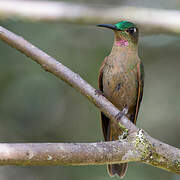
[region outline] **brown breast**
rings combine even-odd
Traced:
[[[116,58],[112,57],[109,57],[104,67],[103,76],[103,91],[105,96],[121,111],[126,107],[128,108],[128,112],[129,116],[130,116],[134,109],[136,104],[137,97],[137,85],[138,87],[137,80],[137,68],[136,68],[138,61],[138,59],[126,59],[122,61],[122,60],[117,57]]]

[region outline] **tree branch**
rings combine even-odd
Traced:
[[[178,149],[158,141],[152,138],[146,133],[142,130],[140,130],[136,133],[132,133],[128,138],[121,141],[116,141],[93,143],[32,143],[14,144],[0,143],[0,165],[18,165],[22,166],[39,165],[43,166],[50,165],[98,165],[102,164],[138,161],[158,167],[175,173],[180,174],[180,163],[179,165],[180,152]]]
[[[110,23],[119,21],[125,19],[133,22],[137,24],[141,28],[141,32],[151,34],[158,34],[162,33],[175,34],[180,34],[180,11],[174,10],[152,9],[148,8],[132,7],[123,7],[103,6],[103,8],[98,6],[86,4],[78,4],[62,2],[33,1],[6,0],[0,0],[0,19],[3,20],[10,19],[35,21],[54,22],[59,22],[57,21],[72,23],[89,24],[106,23]]]
[[[175,173],[180,174],[180,150],[176,148],[154,139],[142,130],[140,130],[123,115],[119,123],[119,125],[128,131],[128,135],[127,138],[120,141],[99,143],[88,143],[66,144],[62,143],[54,144],[6,144],[0,143],[0,165],[48,165],[52,164],[57,165],[76,165],[101,164],[123,162],[138,161],[152,165]],[[20,37],[0,26],[0,39],[7,43],[12,47],[20,51],[41,65],[43,69],[53,74],[67,83],[86,97],[93,103],[108,117],[115,123],[118,123],[116,118],[117,114],[121,113],[118,109],[103,96],[97,93],[97,91],[78,75],[39,49]]]

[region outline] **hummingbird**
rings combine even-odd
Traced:
[[[99,79],[99,89],[106,98],[128,117],[130,121],[136,124],[138,114],[143,94],[144,80],[144,70],[143,65],[138,55],[138,38],[139,34],[138,29],[134,23],[126,21],[122,21],[115,24],[99,24],[96,26],[112,29],[114,32],[114,41],[112,49],[110,53],[104,60],[100,68]],[[114,141],[119,139],[123,132],[121,128],[107,117],[101,112],[101,119],[102,129],[105,141]],[[123,178],[126,172],[128,166],[127,163],[121,163],[119,164],[108,164],[108,171],[110,176],[114,176],[116,174],[122,178]]]

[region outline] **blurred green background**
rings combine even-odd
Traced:
[[[0,141],[13,143],[18,142],[94,142],[103,140],[102,133],[100,127],[100,115],[98,109],[80,94],[63,82],[51,74],[42,70],[39,65],[34,62],[6,44],[0,41],[0,120],[1,124],[0,129]],[[157,35],[140,37],[139,54],[145,66],[145,85],[143,101],[141,107],[137,125],[147,131],[155,138],[180,148],[180,119],[180,108],[179,104],[180,100],[180,56],[179,52],[180,46],[180,38],[177,36]],[[8,20],[0,23],[3,26],[20,35],[78,73],[94,87],[98,88],[97,81],[98,73],[100,65],[103,60],[109,53],[111,49],[113,40],[113,31],[102,29],[95,26],[65,24],[59,23],[33,23],[14,21]],[[106,171],[106,166],[58,167],[9,167],[0,167],[0,179],[5,180],[13,179],[40,180],[58,179],[67,180],[87,179],[106,180],[110,179]],[[149,180],[153,179],[176,180],[180,179],[180,176],[146,165],[139,163],[129,163],[129,168],[124,180]],[[108,1],[96,0],[81,0],[72,2],[91,2],[99,4],[124,5],[132,5],[156,8],[172,9],[180,9],[180,4],[178,0],[174,0],[170,1],[166,0],[153,1],[143,0],[123,0],[119,1],[115,0]]]

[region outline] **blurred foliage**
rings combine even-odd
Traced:
[[[6,44],[0,41],[0,50],[1,54],[0,69],[1,74],[0,79],[0,122],[1,120],[0,132],[1,142],[89,142],[102,141],[103,139],[100,127],[100,117],[98,109],[73,89],[66,84],[49,73],[42,70],[39,65],[15,50],[11,48]],[[179,140],[180,114],[179,106],[180,98],[180,81],[179,77],[180,57],[179,53],[180,45],[180,38],[176,36],[154,35],[155,36],[140,37],[139,53],[145,67],[145,86],[143,102],[141,108],[137,125],[146,130],[154,137],[180,148]],[[1,25],[22,36],[79,74],[92,85],[97,88],[97,78],[100,65],[105,56],[107,56],[111,49],[113,38],[113,34],[111,31],[98,28],[95,26],[85,26],[56,23],[49,24],[41,23],[27,23],[7,21],[1,23]],[[105,166],[88,166],[86,167],[0,167],[0,179],[6,180],[13,179],[31,179],[35,180],[62,179],[74,180],[79,179],[87,179],[106,180],[110,179],[106,171]],[[180,177],[156,168],[138,163],[129,163],[129,168],[126,176],[123,180],[149,180],[153,179],[176,180]],[[161,2],[161,8],[178,8],[180,5],[177,1],[161,1],[156,2],[136,0],[136,1],[125,0],[119,1],[114,0],[110,1],[94,1],[86,0],[86,2],[90,2],[126,5],[138,5],[150,7],[159,7]],[[85,2],[81,0],[77,2]]]

